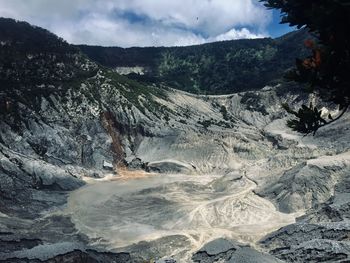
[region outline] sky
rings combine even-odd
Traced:
[[[128,47],[135,46],[182,46],[200,44],[217,41],[247,38],[276,37],[293,30],[286,25],[279,25],[280,17],[279,12],[266,9],[258,0],[0,0],[0,17],[7,17],[25,21],[49,30],[72,44],[81,44]]]

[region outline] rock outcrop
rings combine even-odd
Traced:
[[[335,193],[327,201],[318,203],[308,210],[306,214],[298,219],[296,223],[283,228],[269,235],[261,241],[264,246],[270,250],[270,252],[279,258],[291,262],[318,262],[322,261],[331,262],[345,262],[349,260],[350,256],[350,244],[349,240],[350,230],[349,218],[350,194],[350,179],[348,170],[346,174],[338,180],[333,189]]]
[[[234,263],[256,262],[257,263],[276,263],[283,262],[270,255],[259,252],[252,248],[251,247],[224,239],[220,238],[212,241],[206,244],[206,245],[193,255],[192,259],[194,262],[201,263],[227,262]]]

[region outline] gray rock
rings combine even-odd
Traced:
[[[192,166],[179,161],[165,160],[166,161],[153,162],[147,163],[146,170],[146,171],[150,172],[165,173],[182,173],[186,174],[191,172],[194,168]]]
[[[281,259],[291,262],[318,262],[322,261],[329,262],[347,262],[350,258],[350,245],[349,241],[350,231],[349,211],[350,203],[350,186],[349,188],[350,177],[348,173],[346,176],[342,177],[338,183],[334,187],[335,191],[334,196],[325,202],[316,205],[307,211],[305,215],[299,218],[297,223],[284,227],[277,231],[268,235],[261,242],[265,247],[269,249],[272,254]]]
[[[339,183],[348,171],[348,162],[333,158],[349,150],[350,133],[346,129],[350,121],[349,114],[345,114],[342,121],[323,128],[312,138],[304,138],[286,129],[284,112],[280,105],[287,100],[294,108],[312,99],[299,92],[291,91],[286,92],[283,86],[270,87],[259,91],[219,96],[194,95],[166,88],[151,87],[121,78],[88,60],[78,52],[73,54],[65,54],[62,61],[57,61],[57,56],[50,53],[39,53],[37,64],[28,59],[14,61],[15,69],[5,73],[17,79],[24,72],[42,83],[34,87],[25,81],[18,88],[1,91],[0,108],[4,103],[12,107],[0,112],[0,239],[2,257],[8,262],[39,262],[43,260],[50,262],[73,262],[79,260],[89,262],[128,262],[132,256],[147,259],[171,255],[176,247],[190,250],[191,242],[184,236],[166,236],[157,241],[141,242],[127,248],[131,254],[123,254],[121,258],[113,254],[94,252],[88,249],[87,244],[92,241],[76,230],[69,217],[60,215],[59,208],[65,205],[68,192],[83,186],[82,176],[102,177],[106,172],[103,168],[112,169],[110,163],[118,164],[137,156],[130,164],[132,169],[145,168],[150,172],[196,174],[225,174],[229,171],[236,171],[206,186],[208,191],[227,191],[237,186],[246,187],[248,179],[239,175],[244,169],[252,179],[249,184],[253,190],[257,183],[261,189],[256,193],[275,202],[281,211],[292,212],[301,209],[309,209],[305,217],[296,224],[283,228],[267,237],[261,244],[273,254],[290,261],[319,260],[323,256],[327,259],[344,259],[348,254],[349,213],[348,190],[349,182]],[[232,261],[253,262],[260,258],[266,262],[274,262],[273,258],[254,250],[224,239],[219,239],[211,242],[192,257],[197,262]],[[312,158],[329,160],[328,162],[314,163]],[[219,112],[224,104],[226,114]],[[149,204],[153,205],[158,198],[153,198]],[[25,70],[19,71],[24,65],[30,65]],[[53,81],[47,82],[52,76],[58,77]],[[337,193],[332,200],[335,188]]]
[[[109,262],[120,263],[130,263],[135,262],[131,258],[127,253],[117,253],[99,252],[92,250],[86,250],[82,251],[77,249],[61,254],[43,261],[39,259],[19,258],[15,257],[4,260],[0,260],[0,262],[13,263],[39,263],[43,262],[48,263],[74,263],[78,262],[91,263],[105,263]]]
[[[146,169],[146,164],[139,158],[134,158],[129,162],[128,163],[128,168],[132,170],[142,170]]]
[[[200,252],[204,252],[210,256],[214,256],[219,254],[227,252],[230,250],[236,250],[239,248],[238,244],[234,244],[233,242],[222,238],[218,238],[220,239],[216,239],[204,245],[199,251]]]
[[[221,238],[212,241],[208,243],[197,252],[193,255],[192,259],[194,262],[203,263],[222,262],[243,263],[247,262],[258,263],[277,263],[281,261],[276,258],[272,256],[258,251],[245,245],[235,242]]]
[[[350,158],[346,153],[334,156],[322,157],[318,159],[312,159],[306,162],[300,163],[284,173],[277,182],[267,185],[257,193],[262,196],[274,200],[277,204],[280,211],[288,213],[311,208],[315,205],[327,201],[333,194],[335,186],[343,176],[350,171]]]
[[[253,263],[281,263],[282,261],[270,255],[263,253],[257,251],[251,248],[245,247],[243,247],[235,252],[232,256],[228,262],[231,263],[248,263],[246,262]]]
[[[106,162],[108,161],[103,161],[103,169],[110,171],[113,171],[114,168],[112,163]]]
[[[163,259],[155,261],[155,263],[174,263],[178,262],[174,259],[170,259],[172,258],[168,259]]]

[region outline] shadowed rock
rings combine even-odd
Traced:
[[[243,263],[247,262],[256,263],[277,263],[281,261],[270,255],[259,252],[253,249],[248,246],[221,238],[220,239],[216,239],[208,243],[197,252],[193,255],[192,259],[194,262],[203,263],[222,262]]]

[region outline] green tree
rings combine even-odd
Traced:
[[[340,118],[348,109],[350,102],[350,0],[260,0],[267,7],[271,9],[279,9],[281,12],[281,23],[289,23],[290,26],[297,26],[297,28],[307,28],[314,38],[305,41],[305,46],[310,49],[311,53],[309,57],[302,59],[296,59],[296,68],[289,72],[286,77],[291,80],[306,84],[309,91],[315,93],[326,102],[335,103],[339,108],[339,114],[335,116],[328,115],[328,118],[321,117],[321,113],[314,105],[304,106],[297,111],[292,110],[288,105],[283,105],[285,109],[296,117],[287,122],[287,125],[293,129],[302,133],[315,133],[319,128],[328,124]]]

